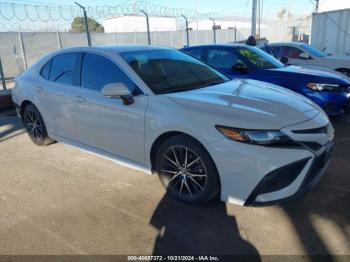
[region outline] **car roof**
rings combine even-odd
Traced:
[[[141,45],[99,45],[95,46],[87,46],[75,47],[67,48],[57,51],[57,53],[63,52],[90,51],[115,52],[120,53],[136,51],[158,50],[162,49],[166,50],[174,48],[172,48],[161,46]]]
[[[275,42],[273,43],[269,43],[267,44],[272,46],[277,45],[275,46],[279,45],[294,46],[301,46],[306,44],[302,42]]]
[[[202,45],[188,46],[181,48],[183,49],[187,49],[204,48],[204,47],[207,48],[224,47],[231,47],[229,48],[236,47],[247,47],[247,46],[246,44],[232,43],[227,43],[223,44],[210,44]],[[252,47],[250,46],[248,46],[248,47]]]

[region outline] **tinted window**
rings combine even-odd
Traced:
[[[265,69],[280,68],[285,66],[279,61],[270,55],[265,52],[264,52],[258,48],[254,47],[239,47],[241,48],[237,48],[238,53],[246,59],[253,65],[258,68],[263,69]]]
[[[52,60],[50,59],[43,67],[41,71],[41,75],[46,79],[48,80],[49,78],[50,68]]]
[[[158,50],[149,50],[121,53],[122,57],[128,62],[133,69],[143,80],[155,94],[160,94],[184,91],[191,90],[217,84],[228,81],[226,77],[216,71],[198,60],[190,56],[176,50],[170,49],[160,49]]]
[[[131,92],[135,94],[137,91],[136,86],[124,72],[120,69],[112,61],[107,58],[97,54],[85,53],[83,59],[82,69],[81,74],[81,86],[93,90],[100,91],[106,84],[117,83],[123,83],[129,88]]]
[[[202,50],[200,49],[187,49],[189,50],[185,50],[183,51],[190,55],[200,60],[201,58]]]
[[[228,69],[232,69],[232,66],[237,64],[238,62],[242,63],[233,52],[229,50],[219,49],[209,49],[208,52],[208,56],[207,63],[211,66],[215,68]]]
[[[273,52],[277,58],[287,57],[288,58],[295,59],[299,58],[300,54],[304,52],[300,49],[294,47],[284,46],[274,46],[273,48],[272,46]]]
[[[73,84],[73,74],[74,70],[79,54],[80,53],[64,53],[66,54],[62,54],[55,56],[52,60],[51,69],[49,77],[50,80],[60,83],[65,84]]]

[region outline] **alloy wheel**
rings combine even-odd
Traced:
[[[28,132],[30,136],[34,139],[38,141],[42,140],[44,136],[44,129],[42,121],[33,109],[25,110],[25,111],[23,115],[23,121]]]
[[[169,148],[165,152],[162,156],[161,165],[161,172],[164,177],[167,188],[178,194],[182,197],[187,197],[192,198],[197,196],[202,193],[206,189],[207,181],[207,171],[203,162],[201,158],[194,151],[189,148],[185,146],[176,145]]]

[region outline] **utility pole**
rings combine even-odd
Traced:
[[[85,28],[87,36],[88,46],[91,46],[91,40],[88,24],[88,20],[86,11],[84,6],[80,5],[79,3],[75,2],[75,4],[79,6],[79,7],[83,9],[84,18],[85,24]]]
[[[315,0],[316,4],[315,5],[315,13],[318,13],[319,5],[319,0]]]
[[[252,9],[252,16],[251,25],[252,23],[251,28],[251,35],[255,37],[256,35],[256,20],[257,4],[257,0],[253,0]]]

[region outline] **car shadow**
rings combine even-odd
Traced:
[[[327,261],[333,261],[338,259],[332,257],[334,254],[334,241],[338,241],[342,238],[342,246],[347,247],[350,251],[350,233],[349,229],[350,223],[350,211],[349,207],[350,197],[350,181],[349,177],[350,171],[350,164],[349,160],[350,152],[350,119],[347,115],[342,117],[332,118],[332,123],[335,129],[335,144],[330,164],[324,176],[316,187],[307,195],[304,198],[289,202],[281,206],[284,211],[289,218],[299,237],[301,243],[309,255],[327,255]],[[339,236],[326,236],[321,234],[322,229],[314,222],[318,219],[324,221],[332,225],[332,228],[338,232]],[[320,261],[320,256],[310,256],[311,261]]]
[[[253,245],[241,237],[235,217],[227,215],[226,204],[218,200],[213,200],[203,206],[193,206],[180,203],[170,197],[166,194],[162,199],[155,210],[151,219],[150,224],[158,230],[159,232],[154,245],[153,255],[254,255],[254,261],[260,261],[259,253]]]
[[[4,141],[22,134],[25,133],[25,129],[20,119],[17,115],[15,110],[10,110],[8,111],[4,111],[0,113],[0,142]]]

